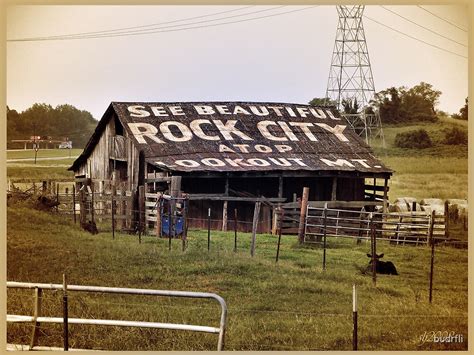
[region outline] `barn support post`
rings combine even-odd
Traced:
[[[430,224],[429,239],[431,248],[430,269],[430,274],[429,295],[429,302],[431,305],[432,301],[433,278],[434,266],[435,244],[435,241],[433,236],[434,224],[435,215],[435,211],[432,211]]]
[[[331,201],[336,201],[337,199],[337,189],[338,179],[337,177],[333,177],[332,180]]]
[[[111,210],[112,236],[114,240],[115,238],[115,229],[116,225],[115,216],[116,208],[115,204],[116,186],[115,181],[114,179],[112,183],[111,198]]]
[[[73,184],[72,197],[72,204],[73,204],[72,208],[73,212],[73,216],[74,224],[76,224],[76,193],[75,184]]]
[[[298,240],[301,245],[304,241],[304,235],[306,212],[308,203],[309,195],[309,187],[304,187],[303,189],[303,193],[301,202],[300,217],[298,231]]]
[[[260,209],[261,202],[257,201],[255,204],[253,219],[252,228],[252,233],[251,248],[250,253],[251,251],[251,256],[253,257],[255,253],[256,243],[256,236],[257,232],[258,224]]]
[[[211,238],[210,234],[211,226],[211,209],[209,206],[208,211],[208,221],[207,225],[208,229],[208,243],[207,248],[208,246],[208,253],[210,250],[210,242]]]
[[[90,206],[91,222],[94,223],[95,221],[95,215],[94,200],[95,190],[95,186],[94,182],[91,181],[91,208]]]
[[[80,225],[82,226],[84,225],[86,216],[85,217],[86,212],[85,205],[85,199],[84,184],[82,189],[81,187],[80,194]]]
[[[121,198],[119,204],[120,208],[119,212],[120,218],[120,225],[121,230],[125,229],[126,227],[126,219],[124,218],[126,213],[126,201],[125,197],[126,197],[125,187],[123,183],[122,183],[120,187],[120,196]]]
[[[278,226],[280,215],[278,212],[278,208],[281,208],[281,203],[279,203],[277,208],[273,209],[273,213],[272,214],[273,220],[271,232],[272,235],[276,235],[278,232]],[[278,198],[282,198],[283,196],[283,176],[280,175],[278,178]]]
[[[375,201],[376,199],[376,182],[377,180],[375,176],[374,175],[373,182],[373,193],[372,200]]]
[[[383,212],[384,214],[388,212],[388,178],[385,178],[384,181],[384,186],[383,203]]]
[[[223,210],[222,227],[222,231],[227,231],[228,223],[228,202],[227,200],[223,202]],[[229,195],[229,179],[230,178],[226,177],[225,182],[225,188],[224,195],[227,196]]]

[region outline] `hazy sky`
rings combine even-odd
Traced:
[[[9,8],[7,16],[7,39],[61,35],[132,27],[174,21],[237,9],[241,10],[213,16],[165,24],[160,33],[104,38],[47,41],[7,42],[7,104],[20,112],[38,101],[55,105],[67,103],[89,111],[99,119],[111,101],[234,101],[239,100],[254,101],[307,103],[311,98],[325,95],[338,18],[335,6],[233,6],[17,6]],[[365,16],[433,45],[458,54],[449,53],[412,39],[365,18],[364,24],[376,91],[392,86],[413,86],[424,80],[442,92],[438,108],[451,113],[458,112],[468,92],[467,41],[468,15],[463,6],[425,6],[433,15],[416,6],[387,6],[385,10],[382,6],[366,6]],[[217,26],[174,31],[187,27],[206,26],[287,12],[305,8],[309,9],[265,18]],[[393,11],[428,29],[424,29],[387,10]]]

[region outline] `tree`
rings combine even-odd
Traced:
[[[463,120],[468,120],[468,98],[466,98],[465,101],[465,105],[459,110],[459,114],[455,113],[456,114],[452,114],[452,118]]]
[[[323,98],[313,98],[309,103],[309,105],[316,106],[337,106],[337,102],[327,97]]]
[[[359,106],[355,97],[354,100],[350,99],[344,99],[342,102],[344,114],[357,114],[359,111]]]
[[[379,109],[380,115],[383,122],[388,123],[401,123],[412,122],[433,121],[437,120],[436,112],[435,108],[438,103],[441,92],[433,88],[431,84],[421,82],[421,83],[409,89],[405,87],[401,87],[397,88],[393,87],[381,91],[377,93],[371,103],[373,107]]]

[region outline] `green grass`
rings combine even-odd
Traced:
[[[82,149],[39,149],[37,153],[37,158],[65,157],[71,157],[76,158],[82,151]],[[7,151],[7,159],[34,159],[35,153],[33,149],[29,149],[27,150],[13,150]]]
[[[360,272],[368,263],[369,244],[358,245],[347,239],[329,239],[327,254],[327,271],[322,270],[322,250],[317,247],[299,247],[294,236],[283,236],[279,262],[275,263],[276,237],[258,234],[255,258],[249,256],[250,234],[239,233],[239,252],[233,253],[233,233],[212,232],[211,252],[207,252],[207,232],[190,230],[188,249],[182,253],[180,240],[174,240],[171,252],[167,247],[168,241],[147,235],[139,245],[137,236],[120,234],[113,241],[110,232],[93,236],[82,231],[67,218],[30,209],[26,206],[16,205],[8,208],[7,279],[16,281],[61,283],[63,273],[67,274],[69,283],[74,284],[215,292],[225,298],[229,309],[226,342],[226,350],[350,350],[352,329],[352,285],[357,283],[359,292],[359,350],[416,350],[467,349],[467,251],[442,247],[437,248],[435,259],[434,304],[428,304],[428,283],[430,252],[426,247],[395,246],[381,241],[377,244],[378,251],[385,253],[385,258],[394,262],[400,276],[379,275],[376,288],[369,277]],[[218,326],[219,310],[215,302],[144,297],[71,294],[70,317],[163,321]],[[186,332],[106,327],[71,326],[71,347],[117,350],[215,350],[218,336]],[[32,314],[32,291],[8,290],[8,314]],[[464,335],[463,344],[418,344],[423,332],[450,330]],[[40,344],[61,347],[61,325],[42,325]],[[31,325],[8,325],[8,343],[29,343]],[[46,315],[61,316],[61,293],[45,293],[43,308]]]

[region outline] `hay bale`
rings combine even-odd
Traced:
[[[408,212],[412,211],[412,208],[413,202],[417,202],[417,199],[412,197],[400,197],[402,198],[397,198],[394,203],[395,207],[395,212]]]
[[[444,202],[442,199],[432,198],[428,198],[426,199],[422,199],[420,202],[421,209],[429,214],[433,211],[438,215],[442,215],[445,213],[444,208]]]

